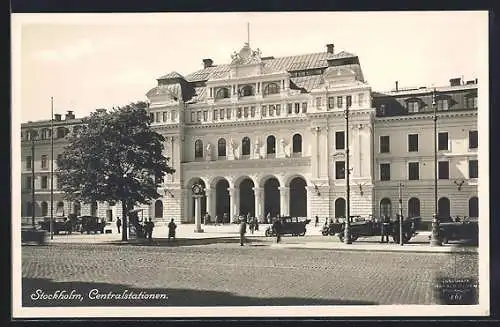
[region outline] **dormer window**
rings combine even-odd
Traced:
[[[275,83],[271,83],[267,85],[266,85],[264,89],[264,95],[275,94],[279,93],[279,86]]]
[[[407,108],[409,113],[418,113],[420,108],[420,101],[416,100],[412,100],[407,102]]]
[[[229,98],[229,92],[228,88],[221,88],[216,91],[216,98],[219,99],[225,98]]]
[[[240,96],[253,96],[254,94],[254,88],[250,85],[246,85],[240,89]]]
[[[467,95],[466,96],[466,108],[472,109],[476,109],[477,107],[477,94],[469,94]]]
[[[438,100],[437,101],[437,109],[440,110],[448,110],[449,100],[447,99],[440,99]]]

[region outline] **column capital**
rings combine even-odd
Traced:
[[[288,187],[278,187],[279,190],[282,191],[286,192],[290,190],[290,188]]]
[[[213,190],[212,188],[205,188],[204,193],[205,191],[206,196],[212,195],[211,194]]]

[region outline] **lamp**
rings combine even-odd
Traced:
[[[321,196],[321,194],[317,185],[313,183],[315,191],[317,196]]]
[[[463,180],[455,180],[454,183],[455,184],[457,185],[458,191],[461,191],[462,185],[463,185],[465,181]]]
[[[169,190],[168,189],[164,189],[164,193],[166,196],[167,192],[169,194],[171,198],[174,198],[174,194]]]

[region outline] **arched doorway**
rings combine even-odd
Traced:
[[[420,200],[417,198],[410,198],[408,201],[408,217],[410,218],[415,217],[419,217],[420,215]]]
[[[471,197],[469,200],[469,217],[479,218],[477,217],[479,217],[478,198],[479,197]]]
[[[390,219],[392,215],[392,209],[391,200],[388,198],[383,198],[380,203],[380,218],[382,219],[387,216]]]
[[[204,216],[206,213],[206,196],[202,196],[200,200],[201,212],[201,222],[204,223]],[[202,186],[203,190],[205,190],[206,186],[203,180],[199,178],[197,179],[196,179],[191,183],[189,188],[189,192],[191,192],[191,188],[193,184],[198,184]],[[196,212],[195,201],[195,197],[190,197],[192,198],[191,203],[191,209],[192,219],[194,220]]]
[[[157,218],[163,218],[163,204],[161,200],[157,200],[155,203],[154,210],[154,217]]]
[[[267,180],[264,185],[264,216],[270,215],[272,217],[277,217],[280,213],[280,200],[279,181],[274,177]]]
[[[297,217],[307,217],[307,194],[306,187],[307,185],[305,180],[301,177],[296,177],[290,181],[290,200],[289,198],[290,203],[290,216]]]
[[[80,202],[77,201],[73,203],[73,212],[77,217],[81,216],[81,206]]]
[[[215,213],[218,218],[218,222],[228,223],[230,218],[229,219],[230,209],[230,198],[228,189],[230,185],[226,179],[221,179],[216,183],[215,190],[216,194],[215,195],[216,199],[215,200],[216,204],[215,205]],[[224,214],[226,214],[226,221],[223,221]]]
[[[246,178],[240,183],[239,188],[240,200],[239,202],[240,206],[239,210],[241,215],[245,215],[250,214],[250,216],[255,217],[255,198],[253,188],[254,188],[254,184],[252,180],[248,178]]]
[[[337,198],[335,201],[335,206],[334,204],[335,210],[335,218],[345,218],[346,214],[346,202],[344,198]]]
[[[441,219],[446,219],[450,217],[451,217],[450,212],[450,201],[448,198],[444,197],[438,200],[438,217]]]

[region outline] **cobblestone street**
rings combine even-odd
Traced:
[[[23,306],[80,305],[216,306],[221,305],[323,305],[418,304],[436,304],[436,278],[477,278],[477,254],[393,253],[380,253],[310,249],[295,249],[273,248],[263,245],[252,245],[241,247],[235,243],[214,243],[209,245],[177,247],[77,244],[54,244],[47,246],[23,246],[22,251]],[[168,300],[90,300],[88,294],[91,289],[98,289],[100,293],[129,291],[168,294]],[[38,288],[51,295],[57,290],[75,290],[83,295],[83,300],[33,300],[31,296]]]

